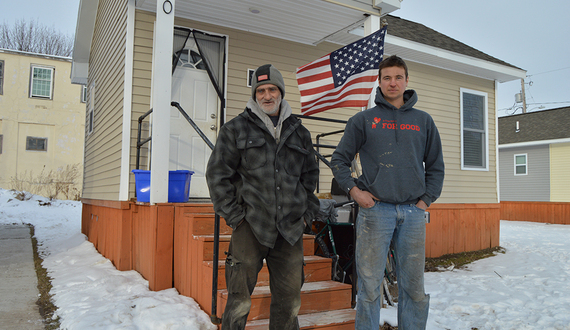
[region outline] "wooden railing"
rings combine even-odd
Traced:
[[[524,221],[557,224],[570,224],[570,202],[541,202],[519,201],[501,201],[501,212],[500,216],[501,220]]]

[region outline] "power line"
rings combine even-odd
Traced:
[[[527,75],[527,77],[535,76],[537,75],[549,73],[563,70],[570,69],[570,67],[565,67],[563,68],[557,69],[549,71],[533,74],[531,75]]]
[[[561,101],[559,102],[542,102],[532,103],[528,103],[528,105],[545,104],[555,104],[570,103],[570,101]]]

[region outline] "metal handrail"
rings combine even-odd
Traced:
[[[141,141],[142,121],[149,115],[153,112],[152,108],[144,114],[139,117],[138,120],[137,144],[136,162],[136,166],[134,167],[138,170],[139,169],[140,161],[140,150],[143,145],[151,140],[150,136],[143,141]]]
[[[336,149],[336,145],[331,145],[323,144],[319,143],[321,137],[325,137],[325,136],[343,133],[344,129],[331,132],[318,134],[316,137],[316,142],[314,145],[317,158],[325,163],[326,166],[332,169],[332,164],[325,158],[333,155],[321,155],[320,148]],[[318,117],[303,115],[292,115],[298,118],[308,119],[313,120],[329,122],[336,123],[345,124],[349,121],[344,120],[327,118],[322,117]],[[317,182],[316,191],[320,193],[320,180]]]
[[[183,116],[190,124],[204,141],[212,151],[214,147],[214,145],[188,115],[183,109],[178,102],[171,102],[171,106],[172,106],[176,107]]]

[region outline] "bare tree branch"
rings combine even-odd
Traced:
[[[10,49],[27,52],[68,57],[71,56],[73,48],[73,36],[64,34],[56,30],[53,26],[50,28],[43,25],[36,21],[32,20],[28,22],[23,19],[16,21],[11,27],[5,22],[0,25],[0,48]]]

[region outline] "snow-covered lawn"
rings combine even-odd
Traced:
[[[80,232],[81,203],[72,201],[52,201],[36,196],[26,201],[16,200],[12,192],[0,188],[0,223],[28,223],[34,225],[40,252],[44,258],[44,266],[52,278],[54,301],[58,308],[57,314],[61,319],[61,329],[215,329],[206,313],[200,309],[193,299],[179,295],[174,288],[158,292],[149,291],[147,282],[135,271],[122,272],[115,269],[110,261],[101,256]],[[570,329],[570,226],[536,223],[501,221],[500,245],[506,249],[506,253],[472,263],[465,269],[442,272],[426,273],[426,290],[431,296],[428,329],[467,329]],[[396,308],[382,309],[381,319],[396,325]]]

